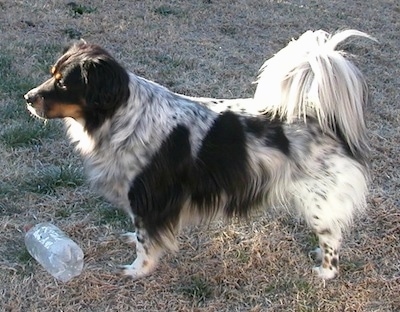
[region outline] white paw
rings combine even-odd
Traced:
[[[129,232],[119,235],[124,243],[136,245],[137,243],[137,236],[136,232]]]
[[[313,272],[320,278],[324,279],[325,280],[331,279],[337,276],[338,272],[335,268],[330,269],[328,268],[324,268],[320,266],[313,268]]]
[[[118,275],[131,278],[134,280],[136,280],[148,275],[148,273],[146,274],[135,268],[131,265],[123,265],[118,267]]]
[[[153,272],[156,266],[156,263],[152,263],[148,261],[138,261],[138,259],[137,259],[130,265],[123,265],[118,268],[119,270],[119,275],[129,277],[135,280],[146,276]]]

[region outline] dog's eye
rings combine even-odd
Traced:
[[[57,81],[56,79],[56,86],[61,89],[66,89],[66,85],[64,83],[62,79],[58,79]]]

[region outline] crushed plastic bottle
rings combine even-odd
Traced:
[[[51,223],[41,223],[36,225],[26,232],[25,237],[25,244],[28,251],[36,261],[37,261],[54,277],[63,282],[67,282],[72,278],[79,275],[82,271],[83,267],[83,261],[84,255],[81,248],[60,229]]]

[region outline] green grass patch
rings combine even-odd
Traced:
[[[160,63],[166,68],[165,70],[172,73],[172,71],[178,69],[178,68],[184,70],[191,70],[195,68],[195,61],[192,59],[188,59],[176,54],[176,55],[161,54],[156,56],[155,55],[154,60]]]
[[[32,145],[36,145],[40,144],[41,140],[46,139],[54,139],[60,136],[61,130],[53,123],[41,123],[36,121],[32,119],[28,119],[27,121],[22,121],[16,124],[12,125],[3,131],[0,136],[0,141],[4,143],[5,146],[9,147],[14,148]]]
[[[183,293],[187,296],[194,300],[199,304],[205,301],[211,297],[212,293],[212,288],[209,284],[204,278],[197,276],[193,276],[191,279],[189,284],[182,288]]]
[[[85,179],[80,167],[64,166],[59,167],[57,166],[51,166],[40,171],[32,178],[26,182],[26,190],[36,193],[41,194],[53,194],[58,188],[67,187],[76,187],[81,185],[84,183]]]
[[[10,195],[10,194],[14,193],[15,189],[15,187],[6,182],[2,181],[0,181],[0,198],[3,199]],[[1,203],[0,205],[1,207]]]
[[[70,217],[71,215],[72,214],[70,209],[59,209],[55,212],[55,216],[56,218],[60,218],[62,219]]]
[[[23,264],[27,264],[30,263],[33,258],[30,254],[26,248],[22,248],[17,255],[17,260],[18,258],[19,263]]]
[[[237,33],[237,29],[236,26],[228,24],[224,24],[219,28],[221,32],[222,33],[229,36],[233,36]]]
[[[313,289],[312,286],[307,280],[303,279],[297,279],[299,280],[295,280],[293,284],[294,288],[299,292],[304,293],[311,293]]]
[[[64,31],[65,34],[71,39],[81,39],[82,37],[82,32],[77,29],[73,28],[66,28]]]
[[[308,235],[308,240],[311,247],[312,248],[317,248],[319,246],[319,242],[318,237],[315,233],[310,233],[309,237]]]
[[[248,251],[249,250],[239,249],[235,251],[237,260],[242,263],[248,263],[250,260],[250,255]]]
[[[89,14],[95,12],[96,12],[96,8],[80,4],[78,4],[74,2],[71,2],[66,5],[69,6],[69,7],[73,15],[73,17],[77,17],[81,16],[85,14]]]
[[[175,16],[179,17],[183,16],[183,12],[181,10],[174,8],[170,6],[164,5],[162,5],[154,9],[154,13],[155,13],[162,16]]]
[[[104,225],[104,224],[113,225],[118,225],[118,227],[125,226],[129,226],[130,222],[129,218],[128,218],[124,212],[118,209],[116,209],[112,207],[106,206],[107,207],[102,207],[99,212],[100,216],[99,220],[99,224]]]

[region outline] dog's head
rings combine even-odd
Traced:
[[[79,42],[67,48],[51,69],[51,78],[28,92],[25,96],[29,110],[37,116],[45,119],[71,117],[77,120],[82,120],[88,130],[93,130],[102,124],[107,118],[111,117],[120,106],[126,103],[129,97],[129,76],[125,69],[120,65],[103,49],[96,45]]]

